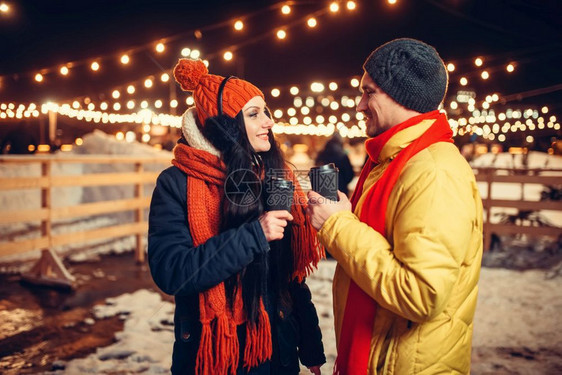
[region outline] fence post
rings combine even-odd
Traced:
[[[46,186],[41,187],[41,207],[48,211],[47,217],[41,221],[41,237],[48,237],[48,248],[42,250],[41,257],[33,267],[26,273],[22,274],[22,279],[30,283],[57,287],[72,288],[75,279],[65,267],[60,259],[52,249],[51,217],[52,199],[51,189],[52,185],[52,160],[51,159],[41,162],[41,178],[47,178],[48,182]]]
[[[136,233],[136,239],[135,258],[137,263],[143,263],[145,260],[145,255],[143,245],[143,233]],[[143,184],[140,180],[135,186],[135,198],[140,200],[143,196]],[[140,224],[143,220],[144,210],[142,207],[138,207],[135,211],[135,222]],[[135,172],[140,176],[144,170],[142,162],[135,162]]]

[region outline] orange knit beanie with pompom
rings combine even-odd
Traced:
[[[206,119],[218,115],[217,101],[218,91],[220,85],[225,77],[209,74],[208,70],[202,60],[180,59],[174,70],[174,77],[184,91],[192,91],[197,113],[201,126],[204,126]],[[240,111],[248,101],[257,96],[264,98],[262,91],[252,84],[244,80],[237,78],[232,78],[227,81],[223,91],[222,102],[223,113],[234,118]]]

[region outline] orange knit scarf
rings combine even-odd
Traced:
[[[246,316],[243,306],[241,282],[239,282],[232,309],[228,306],[224,282],[206,291],[199,294],[200,318],[202,330],[196,362],[196,371],[197,375],[235,374],[238,367],[239,347],[236,327],[246,322]],[[219,233],[221,220],[221,201],[224,196],[224,186],[226,167],[220,158],[205,151],[199,150],[184,144],[178,144],[174,149],[173,165],[187,174],[187,193],[188,223],[194,246],[198,246]],[[293,253],[294,261],[292,277],[300,282],[316,267],[318,262],[324,255],[324,249],[317,243],[315,230],[310,224],[305,213],[305,196],[294,178],[296,189],[291,213],[294,218],[291,226],[292,232],[291,249]],[[246,342],[244,350],[244,367],[250,369],[271,358],[272,352],[272,343],[270,321],[263,302],[261,299],[257,324],[246,324]]]

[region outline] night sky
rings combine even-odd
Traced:
[[[457,67],[450,75],[449,95],[463,89],[475,90],[480,98],[495,92],[511,100],[506,105],[548,106],[554,112],[562,115],[562,90],[552,86],[562,84],[562,7],[557,0],[399,0],[392,6],[385,0],[356,1],[357,9],[348,11],[344,1],[339,12],[319,15],[316,29],[306,28],[304,16],[328,7],[329,1],[294,1],[290,15],[282,15],[279,10],[265,10],[278,2],[256,1],[42,1],[6,1],[11,7],[11,14],[0,16],[0,102],[42,103],[47,100],[68,101],[88,97],[93,101],[110,100],[111,89],[139,80],[141,84],[146,76],[160,77],[161,72],[173,67],[183,47],[198,48],[205,59],[209,57],[211,73],[225,75],[234,74],[249,80],[268,92],[272,87],[287,88],[293,84],[308,86],[313,80],[348,82],[350,77],[361,75],[363,62],[370,52],[380,44],[397,37],[416,37],[436,47],[445,61],[454,63]],[[234,32],[231,23],[213,28],[221,22],[254,14],[246,19],[243,32]],[[279,41],[271,32],[278,27],[294,23],[287,31],[287,40]],[[131,54],[131,63],[126,67],[119,63],[119,56],[135,47],[145,47]],[[171,38],[163,54],[154,53],[153,43],[162,38]],[[67,77],[60,77],[58,66],[71,61],[78,62]],[[240,43],[231,62],[225,62],[221,56],[225,49]],[[44,68],[51,69],[41,84],[34,83],[33,76]],[[145,95],[169,95],[168,85],[145,92]],[[88,66],[95,58],[101,62],[101,70],[95,73]],[[508,75],[504,67],[510,62],[516,62],[516,71]],[[473,59],[479,56],[484,58],[483,68],[476,67]],[[461,75],[469,78],[469,85],[463,88],[459,85]],[[491,73],[486,82],[479,77],[484,68]],[[529,96],[531,90],[556,91]],[[196,38],[193,31],[202,30],[202,38]],[[350,86],[340,85],[341,90],[351,90]],[[277,99],[282,106],[284,94]],[[178,100],[183,95],[177,90]]]

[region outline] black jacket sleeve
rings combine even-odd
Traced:
[[[201,245],[194,247],[187,220],[187,184],[186,175],[176,167],[170,167],[162,172],[158,178],[151,202],[149,216],[148,257],[151,274],[158,287],[169,295],[188,295],[204,291],[220,283],[240,271],[254,260],[255,255],[269,251],[269,245],[258,221],[243,223],[237,228],[225,231],[211,238]]]
[[[319,325],[319,321],[316,309],[311,299],[311,293],[304,280],[302,283],[294,282],[291,289],[294,309],[293,313],[299,323],[300,335],[300,339],[298,345],[298,354],[301,363],[308,367],[320,365],[326,362],[322,340],[322,334]]]

